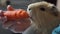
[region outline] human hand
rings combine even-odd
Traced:
[[[0,10],[0,22],[2,22],[2,23],[6,21],[7,21],[7,17],[3,15],[3,11],[1,10]]]
[[[4,23],[3,24],[3,28],[8,29],[15,33],[20,33],[26,30],[30,25],[31,21],[27,18],[28,19],[19,19],[7,21]]]

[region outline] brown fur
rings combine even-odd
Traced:
[[[32,22],[34,26],[35,24],[35,28],[39,34],[51,34],[52,30],[59,24],[60,24],[57,20],[59,20],[59,16],[60,18],[59,13],[59,12],[55,6],[53,6],[55,5],[44,1],[43,2],[39,2],[30,4],[27,9],[28,12],[31,17],[31,20],[34,22]],[[42,7],[46,9],[43,11],[41,9]]]

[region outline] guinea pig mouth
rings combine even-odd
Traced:
[[[32,17],[30,16],[31,21],[32,19]]]
[[[29,18],[33,21],[34,21],[34,18],[32,17]]]

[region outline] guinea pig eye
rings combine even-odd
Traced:
[[[31,10],[30,8],[29,11]]]
[[[31,9],[28,10],[31,11]]]
[[[45,8],[43,7],[40,8],[41,11],[45,11]]]

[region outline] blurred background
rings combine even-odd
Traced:
[[[32,3],[40,1],[43,1],[41,0],[0,0],[0,9],[1,9],[5,10],[7,5],[6,6],[7,1],[10,1],[10,4],[15,8],[21,8],[26,9],[27,8],[27,4],[28,6],[31,2]]]
[[[58,0],[0,0],[0,9],[5,10],[6,10],[7,3],[9,3],[15,8],[21,8],[26,9],[29,4],[36,2],[42,1],[46,1],[52,3],[56,5],[57,1]]]
[[[7,5],[9,5],[9,4],[13,6],[14,8],[19,9],[20,8],[21,9],[25,9],[26,10],[28,5],[35,2],[45,1],[55,4],[59,10],[60,5],[60,3],[59,5],[60,0],[0,0],[0,10],[6,10]],[[1,21],[0,23],[0,34],[12,34],[12,32],[8,30],[3,29],[1,25]]]

